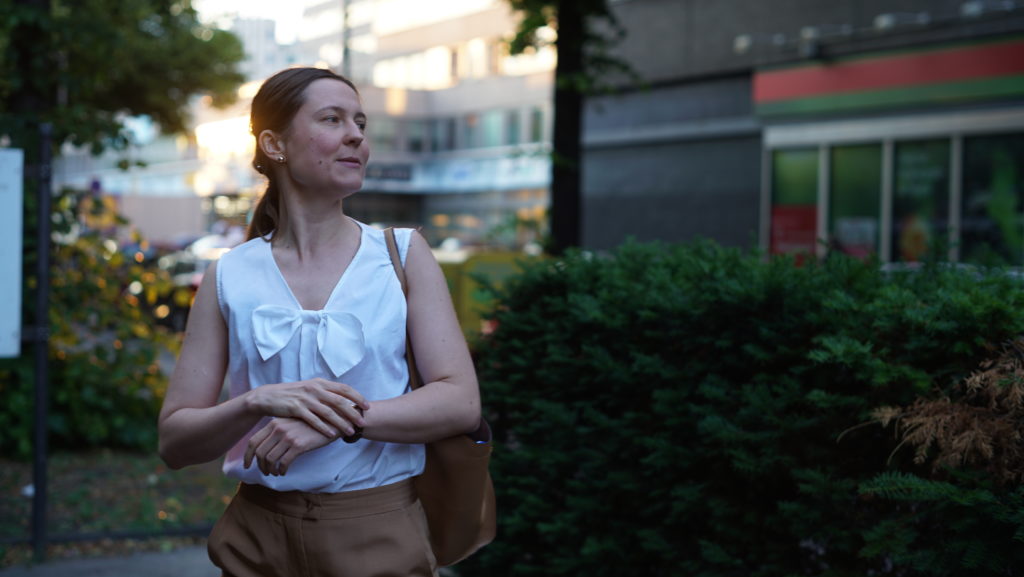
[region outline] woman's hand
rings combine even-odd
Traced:
[[[257,387],[248,393],[248,402],[253,411],[263,415],[299,419],[323,436],[332,439],[342,434],[346,436],[354,434],[356,428],[364,425],[363,417],[357,406],[365,411],[370,406],[363,396],[351,386],[319,378],[290,383],[273,384]]]
[[[261,472],[266,475],[284,475],[292,462],[300,455],[323,446],[333,441],[336,437],[327,437],[310,427],[305,421],[293,418],[275,418],[250,438],[244,460],[244,468],[249,468],[255,458]]]

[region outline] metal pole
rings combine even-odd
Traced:
[[[52,125],[43,122],[40,126],[40,149],[37,186],[38,196],[38,222],[36,304],[34,424],[32,531],[33,549],[35,560],[40,562],[45,559],[47,542],[47,516],[48,396],[49,284],[51,220],[51,153]]]
[[[349,0],[341,0],[341,13],[342,17],[341,38],[341,51],[342,55],[341,70],[342,75],[347,78],[352,79],[352,70],[350,61],[349,38],[350,34],[349,23]]]

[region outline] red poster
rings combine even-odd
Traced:
[[[777,205],[772,207],[771,224],[770,253],[774,254],[789,253],[814,253],[816,244],[816,225],[817,209],[815,205]]]

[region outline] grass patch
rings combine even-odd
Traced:
[[[115,533],[171,533],[177,529],[214,524],[235,491],[236,482],[222,476],[219,461],[175,471],[168,469],[156,455],[103,450],[95,452],[51,455],[48,467],[49,492],[48,533],[52,538]],[[32,498],[24,493],[32,481],[32,463],[0,460],[0,543],[31,537]],[[65,557],[80,554],[110,554],[143,550],[167,550],[197,539],[167,536],[150,539],[97,539],[53,545],[53,557]],[[30,555],[30,544],[0,544],[0,567],[24,562]]]

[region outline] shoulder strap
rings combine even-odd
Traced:
[[[397,246],[394,229],[391,227],[384,229],[385,240],[393,267],[402,287],[403,293],[407,300],[408,296],[408,284]],[[407,322],[406,343],[406,358],[408,367],[410,388],[415,389],[422,385],[422,382],[417,369],[411,345],[411,339],[408,330],[408,324]]]
[[[405,275],[398,249],[394,229],[390,227],[384,230],[385,239],[390,257],[397,277],[398,277],[402,287],[403,292],[408,298],[408,289]]]

